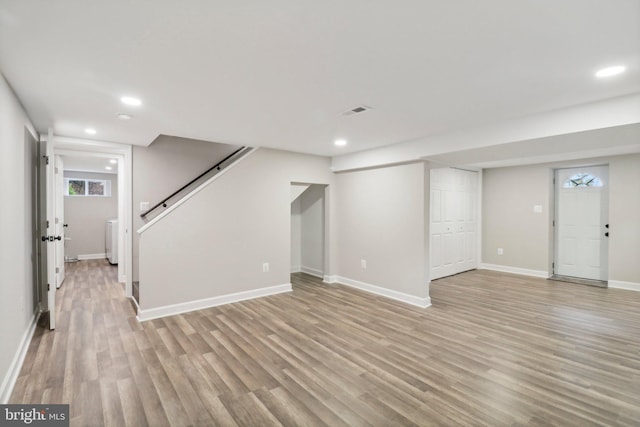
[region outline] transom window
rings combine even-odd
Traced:
[[[64,180],[65,184],[64,191],[65,196],[78,196],[101,197],[111,197],[111,181],[109,180],[90,179],[72,178],[65,178]]]
[[[592,175],[588,173],[579,173],[572,176],[566,180],[563,184],[563,188],[574,188],[597,187],[602,187],[603,184],[600,178]]]

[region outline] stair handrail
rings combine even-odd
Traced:
[[[167,208],[166,202],[169,200],[211,172],[216,169],[219,171],[223,163],[224,163],[235,156],[246,148],[246,146],[242,146],[226,157],[205,171],[177,190],[149,209],[139,215],[144,218],[150,213],[161,206]]]

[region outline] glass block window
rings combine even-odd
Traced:
[[[111,197],[111,181],[109,180],[89,179],[65,178],[65,196],[78,196],[101,197]]]
[[[600,178],[592,175],[588,173],[579,173],[572,176],[566,180],[563,184],[563,188],[575,188],[598,187],[602,187],[603,184]]]

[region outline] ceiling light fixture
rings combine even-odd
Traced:
[[[337,146],[345,146],[347,143],[348,142],[344,139],[338,139],[334,141],[334,144]]]
[[[140,99],[133,97],[125,96],[121,98],[121,102],[127,105],[134,106],[139,106],[143,103],[142,102]]]
[[[602,69],[596,72],[595,76],[599,78],[604,78],[609,77],[623,73],[626,69],[626,67],[621,65],[616,65],[618,66],[613,66],[605,68]]]
[[[133,117],[131,115],[123,113],[118,113],[116,117],[122,120],[129,120]]]
[[[85,133],[92,135],[94,135],[98,132],[95,129],[91,128],[86,128],[85,131]]]
[[[110,163],[113,164],[117,164],[117,160],[115,159],[110,159]]]
[[[112,167],[110,166],[106,166],[105,169],[108,170],[112,170]]]

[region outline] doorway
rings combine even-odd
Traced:
[[[326,185],[316,184],[305,184],[291,183],[291,272],[296,273],[300,272],[323,278],[325,273],[325,193]]]
[[[608,279],[608,239],[609,235],[608,198],[609,187],[608,178],[608,166],[592,166],[588,167],[560,169],[555,170],[555,245],[553,269],[554,275],[572,278],[597,281],[604,285]]]

